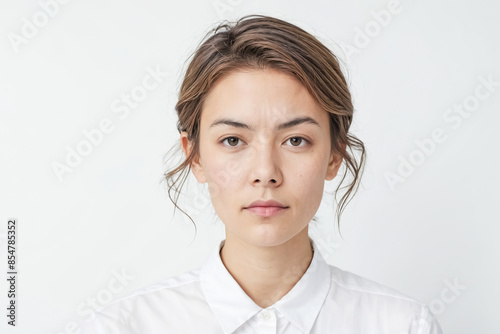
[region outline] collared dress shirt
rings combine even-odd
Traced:
[[[443,334],[440,326],[427,306],[393,289],[327,263],[319,252],[313,239],[309,238],[314,251],[312,260],[306,272],[289,292],[274,304],[264,309],[257,305],[243,290],[225,267],[220,257],[220,251],[226,240],[222,240],[200,267],[133,292],[111,303],[97,311],[83,324],[81,334],[191,334],[220,334],[224,333],[245,334],[393,334]]]

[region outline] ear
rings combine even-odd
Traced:
[[[203,183],[207,182],[203,167],[201,163],[199,155],[194,158],[190,165],[191,170],[193,174],[199,183]],[[189,156],[193,147],[193,143],[188,139],[188,133],[184,130],[180,135],[180,139],[181,147],[183,151],[186,158]]]
[[[341,165],[343,161],[343,160],[342,156],[338,153],[331,152],[329,163],[328,165],[325,180],[329,181],[333,180],[336,176]],[[342,145],[342,149],[345,150],[345,145],[346,144]]]

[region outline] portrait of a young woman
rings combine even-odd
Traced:
[[[313,35],[289,22],[270,16],[248,15],[233,23],[225,22],[209,33],[197,49],[185,73],[176,107],[178,117],[179,145],[184,155],[183,163],[164,174],[171,191],[181,192],[181,173],[192,173],[200,184],[207,184],[213,208],[224,225],[226,236],[201,266],[133,292],[101,308],[82,327],[83,334],[228,333],[325,334],[329,333],[368,334],[439,334],[443,331],[427,305],[392,288],[327,263],[307,230],[322,201],[325,181],[346,177],[338,172],[343,163],[353,177],[337,209],[340,214],[349,197],[354,195],[363,173],[365,150],[364,143],[350,132],[354,111],[351,94],[337,57]]]

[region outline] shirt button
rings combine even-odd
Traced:
[[[265,320],[269,320],[271,316],[270,317],[269,311],[265,310],[263,311],[262,312],[262,318]]]

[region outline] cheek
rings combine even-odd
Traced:
[[[299,189],[304,203],[313,203],[321,200],[324,188],[324,175],[326,172],[325,168],[322,166],[323,162],[318,160],[307,163],[297,164],[298,168],[295,168],[292,172],[293,178],[292,182],[295,188]]]
[[[298,220],[298,222],[309,222],[316,213],[318,209],[322,199],[323,193],[323,185],[318,182],[317,178],[311,178],[302,177],[300,183],[294,186],[295,190],[296,191],[290,192],[290,196],[293,192],[294,196],[293,204],[294,202],[295,206],[294,210]]]
[[[307,159],[302,158],[302,160],[291,163],[293,167],[292,171],[292,175],[294,175],[295,181],[305,185],[311,185],[321,183],[323,183],[326,172],[326,167],[327,161],[319,158],[315,158]]]
[[[204,168],[209,190],[213,200],[226,196],[235,194],[237,189],[241,189],[240,183],[241,183],[243,171],[242,164],[235,159],[220,159],[216,160],[207,161],[204,165]]]

